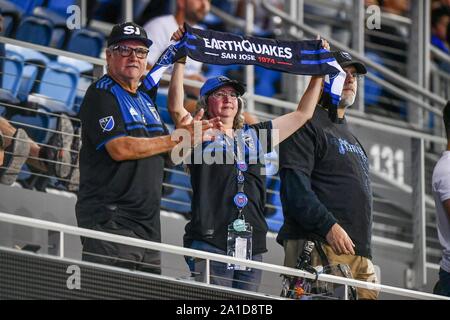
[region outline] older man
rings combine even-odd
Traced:
[[[107,74],[94,83],[88,88],[80,110],[80,117],[82,124],[82,147],[80,153],[80,186],[76,208],[78,224],[81,227],[159,242],[161,238],[160,231],[160,203],[164,161],[164,153],[171,150],[178,142],[168,134],[154,102],[157,87],[147,87],[149,80],[140,85],[140,80],[146,69],[146,59],[152,42],[142,27],[131,22],[127,22],[114,26],[108,40],[106,53],[107,65]],[[83,239],[83,260],[160,273],[160,253],[154,251],[87,238]],[[213,127],[209,121],[203,121],[203,130]],[[192,133],[193,124],[183,127]]]
[[[277,239],[285,247],[285,265],[294,267],[302,247],[300,239],[304,240],[316,236],[322,239],[322,246],[330,264],[348,264],[355,279],[371,282],[375,282],[376,278],[371,260],[372,195],[369,177],[369,167],[367,155],[356,137],[349,131],[345,117],[346,109],[354,103],[357,90],[357,77],[367,72],[363,64],[354,60],[347,52],[337,52],[336,59],[347,74],[336,119],[330,119],[325,106],[319,104],[311,121],[280,145],[280,159],[281,197],[285,220]],[[376,299],[377,292],[369,290],[358,290],[359,297],[363,299]],[[313,253],[313,264],[319,264],[316,253]]]

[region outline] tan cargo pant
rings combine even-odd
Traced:
[[[322,247],[331,265],[342,264],[347,264],[350,268],[354,279],[371,283],[378,283],[373,264],[370,260],[362,256],[346,255],[336,255],[329,245],[323,244]],[[293,268],[296,266],[297,258],[303,247],[304,240],[285,240],[284,242],[285,258],[284,265]],[[379,292],[376,290],[372,290],[360,288],[357,288],[358,299],[363,300],[377,300]],[[314,249],[311,256],[311,262],[312,266],[322,265],[322,263],[316,249]]]

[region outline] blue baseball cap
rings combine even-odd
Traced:
[[[200,90],[200,96],[202,97],[208,95],[214,91],[215,91],[220,88],[228,85],[231,86],[242,96],[245,92],[246,91],[244,85],[239,82],[235,80],[232,80],[227,77],[223,76],[218,76],[213,78],[209,78],[203,85]]]

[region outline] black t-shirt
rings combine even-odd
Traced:
[[[131,228],[139,237],[150,240],[160,241],[160,203],[163,177],[164,159],[162,154],[138,160],[116,161],[111,158],[105,147],[106,143],[116,138],[124,136],[141,137],[153,137],[167,134],[153,100],[157,90],[147,90],[140,86],[136,94],[129,93],[125,90],[109,76],[105,75],[88,88],[80,110],[80,117],[82,125],[82,147],[80,153],[80,185],[76,210],[77,218],[79,226],[88,228],[111,219],[126,228]]]
[[[189,167],[193,191],[192,208],[192,220],[186,225],[185,246],[190,247],[191,240],[199,240],[204,241],[226,252],[228,225],[238,217],[238,211],[233,199],[238,191],[237,180],[238,171],[234,164],[236,157],[229,147],[233,140],[225,136],[217,139],[214,143],[205,143],[194,151]],[[264,215],[266,188],[266,179],[263,173],[264,168],[263,155],[271,150],[271,135],[272,123],[268,121],[245,127],[241,132],[245,144],[245,160],[249,167],[244,173],[244,192],[248,198],[248,204],[244,207],[243,212],[246,221],[253,227],[252,242],[252,254],[260,254],[266,252],[266,236],[268,227]],[[194,164],[195,156],[204,157],[202,164]],[[212,158],[223,160],[221,163],[213,163]],[[211,160],[206,159],[211,154]]]
[[[304,198],[312,200],[304,204],[305,208],[300,212],[294,210],[291,206],[283,204],[285,219],[285,224],[280,231],[283,236],[288,235],[289,224],[300,219],[291,219],[297,215],[302,215],[305,211],[312,212],[319,209],[320,203],[325,206],[329,213],[346,231],[356,245],[355,251],[358,255],[370,257],[371,253],[370,249],[372,221],[372,193],[370,183],[368,158],[362,147],[349,130],[345,119],[337,119],[334,123],[329,119],[327,111],[321,107],[317,107],[313,117],[308,123],[280,145],[280,160],[281,178],[290,170],[301,173],[310,180],[312,190],[316,197]],[[281,189],[282,193],[294,192],[299,189],[295,186],[283,185]],[[319,230],[320,221],[315,221],[316,226]],[[310,214],[309,220],[313,219],[315,215]],[[293,197],[300,197],[300,195],[289,195]],[[286,183],[289,179],[281,182]],[[282,194],[282,199],[286,196]]]

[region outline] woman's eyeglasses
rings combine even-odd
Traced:
[[[236,92],[230,92],[218,91],[211,94],[214,98],[219,100],[219,99],[223,100],[226,96],[227,97],[231,99],[237,99],[239,96],[240,95]]]

